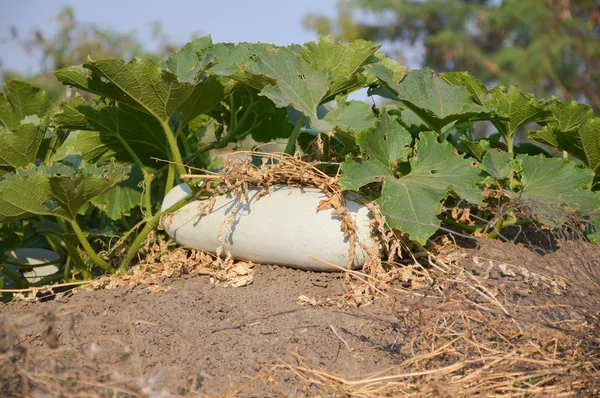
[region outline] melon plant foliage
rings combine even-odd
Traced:
[[[342,190],[360,192],[378,204],[388,226],[422,245],[445,223],[476,233],[498,234],[504,226],[533,221],[557,228],[575,216],[587,223],[588,237],[594,239],[600,201],[593,185],[600,166],[600,121],[585,104],[532,97],[515,86],[489,88],[467,73],[435,73],[428,69],[410,71],[378,51],[378,46],[366,41],[339,43],[328,37],[302,45],[281,46],[249,43],[213,43],[209,36],[190,42],[162,63],[136,58],[128,62],[119,59],[95,60],[57,70],[54,75],[62,83],[77,90],[72,97],[55,106],[47,92],[20,81],[7,81],[0,97],[0,254],[22,246],[50,247],[65,259],[65,271],[43,282],[90,277],[97,266],[105,272],[125,271],[148,236],[159,225],[161,197],[185,174],[185,165],[215,170],[219,167],[210,151],[248,140],[259,143],[286,139],[286,152],[306,154],[328,160],[325,172],[341,175]],[[369,95],[385,97],[390,104],[379,109],[361,101],[347,99],[349,94],[367,88]],[[474,125],[487,121],[496,129],[489,137],[476,139],[470,134]],[[475,220],[457,219],[453,208],[480,215]],[[517,143],[515,133],[526,128],[530,141]],[[319,138],[324,152],[314,154],[309,143]],[[499,205],[511,210],[495,218],[493,228],[489,225]],[[523,206],[531,210],[524,216],[516,210]],[[553,157],[548,153],[553,149],[564,156]],[[15,283],[22,286],[26,282],[13,277]]]

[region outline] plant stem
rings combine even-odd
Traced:
[[[126,272],[128,266],[133,259],[144,242],[149,233],[155,228],[160,220],[160,213],[158,213],[150,219],[148,219],[146,224],[142,230],[137,236],[128,250],[126,255],[119,266],[117,270],[118,273],[122,273]]]
[[[506,225],[505,225],[505,221],[504,218],[500,217],[493,227],[493,231],[489,233],[488,232],[487,238],[491,239],[495,239],[499,236],[500,232],[504,226],[508,226],[509,226],[507,222]]]
[[[151,218],[147,219],[146,224],[142,230],[134,240],[132,244],[129,248],[125,257],[119,266],[117,272],[120,273],[124,273],[142,245],[150,232],[157,226],[160,221],[162,214],[170,213],[179,209],[189,202],[189,201],[198,197],[201,192],[200,191],[190,196],[186,196],[162,213],[160,211]]]
[[[72,258],[70,254],[69,254],[66,260],[65,265],[63,272],[63,278],[66,282],[67,281],[70,279],[70,267],[72,260]]]
[[[62,241],[66,248],[69,255],[73,260],[77,268],[82,272],[84,279],[91,279],[92,275],[78,253],[76,248],[66,239],[62,238]],[[64,220],[58,217],[56,220],[59,226],[60,226],[64,233],[70,233]]]
[[[80,256],[75,247],[65,240],[63,240],[69,254],[75,264],[76,267],[80,270],[82,274],[84,279],[92,279],[92,275],[83,261]]]
[[[481,226],[475,225],[470,225],[458,222],[450,218],[442,217],[441,216],[441,220],[445,223],[449,225],[453,226],[465,231],[472,232],[476,232],[477,230],[481,228]]]
[[[505,137],[506,142],[507,146],[508,153],[513,153],[514,146],[513,137]]]
[[[58,135],[56,131],[55,132],[50,141],[47,153],[46,152],[45,161],[46,163],[50,161],[50,159],[55,152],[55,148],[56,144],[58,141]]]
[[[101,267],[104,271],[108,273],[113,274],[115,271],[111,265],[100,257],[94,250],[85,236],[83,232],[75,220],[68,220],[70,223],[78,239],[86,253],[94,263]]]
[[[166,136],[171,152],[171,161],[175,163],[176,171],[180,174],[185,174],[185,169],[183,161],[178,145],[177,140],[169,124],[168,120],[164,121],[161,121],[161,125]]]
[[[176,169],[174,164],[171,163],[168,165],[167,178],[165,185],[165,195],[174,187],[175,183],[175,175]]]
[[[296,142],[299,135],[301,129],[306,119],[304,115],[300,114],[299,118],[289,138],[285,149],[285,153],[292,156],[295,154],[296,148]]]
[[[33,283],[30,284],[29,287],[38,287],[43,286],[59,281],[63,279],[63,275],[60,273],[56,273],[58,274],[50,275],[41,279],[40,281]]]
[[[151,188],[152,181],[154,177],[154,175],[150,174],[145,174],[144,177],[144,188],[143,186],[144,194],[143,200],[144,202],[144,206],[146,210],[145,218],[146,217],[150,217],[153,215],[152,211]]]
[[[5,266],[1,266],[0,273],[2,273],[10,278],[20,290],[20,288],[28,287],[27,281],[22,281],[18,274],[13,271]]]
[[[230,101],[229,105],[230,115],[230,122],[228,127],[230,131],[234,131],[237,127],[237,112],[235,108],[235,101],[234,96],[233,94],[229,96]]]
[[[328,134],[322,132],[321,136],[323,141],[323,146],[322,161],[324,162],[328,162],[329,160],[330,142],[330,138]]]
[[[151,183],[153,176],[146,169],[143,163],[136,153],[126,140],[124,140],[118,133],[115,135],[119,141],[127,151],[141,171],[144,177],[144,186],[145,192],[149,192]],[[152,210],[150,197],[145,195],[144,198],[144,205],[146,212],[148,216],[152,216]]]

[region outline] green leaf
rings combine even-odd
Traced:
[[[82,98],[77,93],[70,102],[62,102],[60,112],[55,115],[55,121],[65,128],[88,131],[72,132],[54,158],[59,158],[75,151],[80,153],[87,162],[97,163],[114,157],[121,163],[133,163],[132,155],[125,149],[124,143],[134,150],[136,155],[145,166],[156,168],[162,166],[151,157],[167,159],[169,155],[166,139],[160,123],[154,118],[146,113],[129,107],[114,105],[107,106],[103,105],[91,106]]]
[[[564,132],[571,132],[578,129],[594,116],[593,110],[590,106],[579,103],[575,101],[556,101],[551,104],[550,108],[552,115],[548,121],[554,129]]]
[[[311,42],[307,43],[302,47],[301,54],[303,59],[313,68],[318,71],[328,71],[330,79],[328,86],[327,96],[323,102],[326,102],[341,94],[345,94],[356,89],[364,86],[368,78],[362,74],[358,73],[367,62],[371,63],[376,62],[380,59],[376,57],[368,61],[375,53],[380,46],[368,41],[358,40],[348,43],[335,42],[330,36],[321,37],[318,42]]]
[[[481,168],[497,180],[502,180],[510,177],[516,169],[516,166],[512,155],[506,152],[493,149],[489,149],[482,158]]]
[[[388,81],[396,83],[400,82],[407,72],[407,67],[399,63],[391,58],[387,58],[383,53],[379,52],[370,57],[372,59],[376,59],[376,62],[368,63],[364,67],[367,77],[366,85],[370,86],[376,83],[380,80]]]
[[[400,125],[396,117],[388,115],[387,112],[382,112],[380,119],[377,123],[375,128],[366,129],[360,132],[356,138],[357,143],[364,152],[368,159],[348,159],[342,163],[341,168],[342,173],[341,178],[342,190],[358,190],[363,186],[375,182],[382,182],[385,177],[394,177],[394,169],[398,162],[406,161],[408,155],[410,151],[409,147],[412,141],[412,137],[405,128]]]
[[[487,103],[497,106],[509,119],[503,120],[493,120],[492,122],[508,143],[512,141],[515,132],[519,127],[529,123],[543,121],[550,115],[550,110],[548,110],[546,105],[537,100],[531,95],[527,96],[522,93],[518,87],[512,85],[507,89],[502,86],[498,86],[490,90],[491,98]]]
[[[488,92],[487,88],[483,82],[467,73],[468,72],[447,72],[445,73],[440,73],[439,77],[452,85],[461,86],[467,89],[471,94],[473,99],[476,103],[480,105],[484,105],[484,97]]]
[[[368,154],[369,160],[354,160],[348,159],[342,163],[342,189],[355,189],[373,182],[384,182],[381,194],[377,201],[389,225],[409,235],[411,239],[423,244],[439,229],[440,221],[437,217],[443,210],[441,202],[452,191],[461,197],[473,203],[481,203],[483,198],[481,192],[474,185],[483,180],[478,170],[471,165],[469,161],[456,154],[453,146],[449,143],[438,143],[436,132],[422,132],[418,145],[415,159],[410,160],[410,172],[396,179],[394,164],[396,160],[406,158],[407,150],[413,137],[403,128],[398,129],[390,119],[387,123],[383,121],[378,130],[374,131],[366,130],[360,134],[358,139],[360,147]]]
[[[121,60],[108,60],[90,61],[83,66],[108,81],[120,90],[121,94],[154,116],[159,120],[164,121],[168,120],[173,112],[190,96],[193,90],[193,85],[179,82],[173,73],[161,69],[149,60],[135,58],[128,64]]]
[[[490,147],[490,143],[485,139],[474,141],[468,139],[463,137],[460,137],[455,145],[460,151],[466,153],[481,162],[486,154]]]
[[[411,162],[411,172],[399,179],[386,179],[381,195],[377,201],[389,225],[409,235],[412,240],[425,244],[428,238],[436,232],[441,222],[437,217],[443,210],[441,202],[452,190],[459,196],[472,203],[481,203],[483,197],[480,190],[474,186],[482,180],[477,169],[471,166],[469,161],[456,154],[452,145],[448,143],[438,143],[436,134],[432,132],[422,133],[417,150],[417,159]]]
[[[10,129],[15,129],[21,124],[21,120],[30,115],[38,115],[40,118],[48,113],[53,100],[49,93],[43,89],[37,88],[25,82],[16,80],[11,80],[4,83],[4,94],[0,93],[0,124]]]
[[[323,119],[324,120],[329,122],[347,132],[351,132],[358,133],[365,129],[373,127],[377,120],[371,108],[367,103],[360,101],[354,101],[346,102],[347,96],[340,96],[336,98],[337,107],[326,114]]]
[[[593,117],[593,110],[588,106],[572,101],[558,101],[550,106],[552,113],[549,123],[540,130],[529,133],[528,138],[532,139],[565,151],[576,158],[582,161],[591,169],[596,172],[600,169],[600,119]]]
[[[0,127],[0,167],[6,167],[17,168],[24,167],[34,162],[42,141],[44,137],[46,128],[46,124],[24,124],[16,127],[11,130],[7,127]]]
[[[28,83],[15,80],[4,83],[4,93],[0,93],[0,165],[0,174],[12,168],[24,167],[35,161],[36,157],[45,134],[47,123],[46,119],[40,120],[49,110],[53,98],[44,90],[34,87]]]
[[[385,70],[392,68],[389,62],[384,62],[383,56],[373,55],[378,47],[370,43],[362,41],[346,44],[334,41],[330,38],[322,38],[318,43],[308,43],[302,47],[296,45],[281,47],[272,45],[243,43],[238,45],[227,44],[217,45],[203,53],[202,63],[206,65],[209,73],[229,77],[260,90],[260,94],[269,98],[279,107],[290,106],[301,112],[310,119],[312,127],[320,131],[331,131],[335,126],[328,121],[319,119],[317,110],[320,105],[329,101],[339,94],[345,94],[370,84],[374,77],[364,68],[367,64],[380,63]]]
[[[375,160],[353,159],[355,160],[346,159],[341,165],[341,184],[343,190],[357,190],[366,185],[377,182],[382,182],[387,178],[394,178],[388,166]]]
[[[399,123],[397,118],[389,115],[383,110],[377,126],[374,130],[364,130],[357,135],[357,142],[361,149],[368,155],[370,159],[376,160],[385,165],[391,170],[397,162],[405,162],[410,152],[410,146],[412,142],[412,137],[404,127]]]
[[[144,179],[142,172],[135,164],[130,169],[127,179],[122,181],[117,185],[108,191],[92,198],[91,203],[95,206],[104,211],[109,218],[113,220],[118,220],[126,216],[130,215],[130,211],[141,204],[143,194],[142,189],[139,185]]]
[[[181,82],[185,82],[194,83],[196,76],[201,69],[200,67],[198,53],[204,51],[212,46],[212,40],[210,36],[198,38],[188,43],[178,51],[172,54],[165,63],[167,68],[174,73]]]
[[[78,210],[91,199],[107,191],[127,177],[126,168],[109,165],[99,167],[88,165],[81,168],[77,168],[61,163],[56,163],[52,165],[46,165],[24,169],[19,169],[14,173],[5,175],[4,180],[0,181],[0,222],[15,221],[37,215],[57,216],[74,221]]]
[[[594,176],[592,171],[579,167],[575,163],[561,159],[535,156],[518,155],[522,168],[522,191],[513,196],[528,205],[534,213],[536,219],[549,226],[556,227],[566,223],[568,211],[574,211],[584,215],[588,215],[596,211],[600,204],[599,199],[590,189]]]
[[[205,112],[223,99],[226,94],[223,86],[215,77],[203,79],[196,84],[179,81],[173,72],[162,69],[149,60],[135,58],[128,64],[121,60],[110,60],[90,61],[82,66],[75,66],[62,69],[54,73],[58,79],[64,83],[98,95],[106,97],[150,114],[160,121],[166,123],[174,112],[178,111],[181,120],[184,125],[200,114]]]
[[[447,126],[457,122],[480,120],[487,120],[496,116],[495,109],[484,107],[474,102],[470,93],[466,88],[453,85],[436,76],[430,68],[410,71],[399,84],[389,80],[389,76],[377,74],[382,83],[395,94],[396,98],[416,114],[432,129],[439,133]]]
[[[310,118],[311,124],[314,128],[323,131],[328,131],[334,128],[332,124],[319,120],[317,114],[317,108],[327,96],[329,83],[331,76],[327,70],[321,71],[313,68],[291,47],[273,47],[254,47],[254,61],[248,64],[247,71],[254,75],[262,75],[273,81],[273,84],[268,84],[261,89],[261,94],[269,98],[279,107],[291,106],[300,111]]]

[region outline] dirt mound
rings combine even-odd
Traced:
[[[599,249],[594,245],[566,244],[553,253],[541,255],[520,245],[484,240],[471,249],[444,244],[425,262],[431,265],[399,277],[370,305],[369,289],[341,274],[319,274],[272,266],[255,265],[252,284],[238,288],[216,286],[210,277],[188,272],[176,277],[153,275],[153,284],[135,284],[100,290],[82,290],[73,295],[46,302],[14,302],[0,307],[1,396],[43,396],[48,392],[70,396],[168,396],[172,395],[277,396],[390,396],[395,395],[446,396],[484,394],[524,395],[595,394],[600,392],[598,364],[600,360],[600,272],[598,268]]]

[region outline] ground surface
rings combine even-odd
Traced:
[[[579,244],[540,254],[522,245],[486,241],[464,245],[444,244],[425,270],[394,275],[396,280],[370,306],[369,288],[340,274],[317,274],[273,266],[255,266],[253,284],[238,288],[214,286],[209,277],[192,272],[172,277],[157,274],[153,283],[79,292],[47,302],[15,302],[0,306],[0,396],[45,396],[44,391],[67,396],[168,396],[172,395],[303,396],[376,396],[389,395],[447,396],[497,393],[511,395],[551,395],[562,393],[591,396],[598,392],[600,347],[598,316],[600,305],[600,252],[596,246]]]

